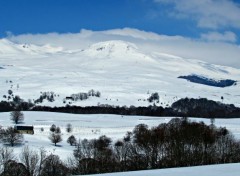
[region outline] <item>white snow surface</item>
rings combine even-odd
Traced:
[[[230,103],[240,107],[240,89],[239,84],[229,87],[221,88],[193,83],[176,77],[181,76],[195,74],[203,76],[217,80],[224,79],[240,80],[240,70],[234,68],[210,64],[199,60],[187,59],[172,55],[171,53],[152,52],[140,50],[137,43],[135,44],[120,40],[115,40],[100,42],[78,49],[67,49],[60,47],[53,47],[48,44],[41,46],[30,44],[19,44],[11,42],[6,39],[0,39],[0,69],[0,87],[0,100],[7,100],[2,96],[7,95],[9,89],[13,90],[13,95],[18,95],[25,100],[35,100],[40,97],[40,92],[55,92],[56,96],[54,102],[45,101],[40,105],[57,106],[63,106],[67,105],[63,101],[67,96],[81,92],[87,92],[91,89],[101,92],[101,98],[91,97],[88,100],[72,102],[73,105],[88,106],[103,104],[125,106],[150,106],[146,100],[151,93],[158,92],[160,96],[160,102],[156,105],[169,106],[178,99],[187,97],[192,98],[206,98],[221,102],[221,96],[224,97],[223,103]]]
[[[93,176],[187,176],[198,176],[202,175],[207,176],[238,176],[239,174],[240,163],[235,163],[233,164],[226,164],[212,165],[202,166],[188,167],[176,168],[164,169],[150,170],[138,171],[128,172],[112,173],[104,174],[90,175]]]

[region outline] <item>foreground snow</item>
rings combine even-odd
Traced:
[[[240,163],[235,163],[233,164],[227,164],[213,165],[203,166],[187,167],[177,168],[163,169],[153,170],[141,171],[125,172],[117,173],[101,174],[95,175],[98,176],[162,176],[198,176],[202,175],[207,176],[239,176],[239,173]]]

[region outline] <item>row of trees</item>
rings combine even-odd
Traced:
[[[131,115],[154,116],[172,116],[189,117],[220,118],[233,118],[240,117],[240,108],[236,107],[233,105],[224,104],[203,98],[199,99],[194,99],[184,98],[186,99],[181,99],[172,104],[172,106],[164,108],[160,106],[137,107],[133,106],[128,107],[124,106],[121,107],[119,106],[104,105],[87,107],[73,106],[68,105],[64,107],[55,107],[35,106],[30,110],[37,111],[63,112],[65,113],[88,114],[110,114]],[[152,102],[156,102],[156,98]]]
[[[213,124],[207,125],[202,122],[199,123],[190,121],[186,118],[176,118],[167,123],[160,124],[159,126],[150,128],[144,124],[137,125],[132,132],[128,132],[122,139],[114,142],[106,136],[101,136],[97,139],[89,140],[85,139],[77,141],[74,136],[68,138],[70,144],[70,139],[74,138],[74,143],[75,147],[73,152],[73,156],[64,162],[60,160],[58,156],[52,154],[46,155],[43,149],[38,152],[25,148],[21,154],[20,162],[10,156],[12,152],[7,152],[11,149],[2,148],[0,151],[0,163],[3,175],[10,175],[14,176],[18,173],[19,176],[23,173],[28,176],[57,176],[73,174],[88,174],[139,170],[186,166],[190,166],[225,163],[236,162],[240,162],[240,141],[235,140],[231,133],[225,128],[216,128]],[[55,133],[57,128],[53,130]]]
[[[0,112],[13,111],[17,109],[23,111],[23,110],[30,111],[39,111],[60,112],[68,113],[87,114],[109,114],[132,115],[155,116],[171,116],[190,117],[219,118],[233,118],[240,117],[240,108],[236,107],[232,104],[225,104],[206,99],[206,98],[195,99],[191,98],[191,99],[187,98],[178,100],[171,105],[171,107],[166,107],[164,108],[160,106],[156,106],[159,100],[159,96],[157,93],[153,93],[147,100],[153,102],[154,106],[142,107],[129,106],[131,107],[124,106],[120,107],[121,106],[101,105],[88,107],[74,106],[67,105],[63,107],[57,107],[37,106],[30,101],[26,102],[22,101],[18,103],[14,102],[0,101]]]
[[[18,145],[16,144],[21,144],[23,141],[23,135],[16,130],[16,129],[12,127],[7,127],[9,128],[5,129],[0,128],[0,139],[4,144],[8,144],[11,146]],[[56,145],[58,143],[62,141],[62,136],[60,127],[57,127],[57,126],[53,124],[50,128],[50,133],[49,137],[50,141]],[[10,119],[16,124],[22,123],[24,119],[24,114],[20,111],[12,111],[10,114]],[[73,127],[72,126],[71,124],[67,124],[66,129],[66,130],[68,133],[72,132]],[[68,144],[69,142],[71,146],[72,145],[76,143],[76,138],[75,140],[74,138],[75,142],[73,142],[73,138],[69,138],[71,139],[68,139]],[[45,129],[41,129],[42,131]],[[73,137],[72,135],[71,137]]]
[[[85,139],[78,142],[75,151],[74,149],[73,172],[75,174],[87,174],[136,170],[174,167],[202,165],[225,163],[236,162],[240,162],[240,142],[235,140],[231,133],[225,128],[217,128],[213,125],[208,126],[203,123],[191,122],[185,118],[181,119],[176,118],[167,123],[161,124],[158,126],[149,129],[147,125],[141,124],[136,126],[132,132],[128,132],[126,136],[121,140],[119,140],[113,144],[110,138],[102,135],[99,139],[89,140]]]
[[[76,94],[71,94],[70,98],[71,97],[73,101],[84,100],[88,99],[90,97],[95,97],[93,96],[98,97],[102,96],[100,95],[102,94],[98,91],[96,91],[92,89],[88,91],[88,93],[81,92]]]
[[[22,134],[18,132],[15,128],[11,127],[6,128],[8,129],[4,129],[0,128],[0,140],[3,144],[12,146],[12,147],[16,145],[21,145],[23,142],[24,138]],[[56,144],[62,141],[62,136],[60,127],[56,127],[55,125],[52,125],[50,128],[49,140],[56,146]],[[76,143],[76,138],[72,135],[68,138],[67,142],[71,145],[75,145]],[[72,131],[72,127],[71,124],[67,124],[66,130],[67,132],[71,132]]]

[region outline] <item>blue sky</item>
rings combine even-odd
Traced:
[[[87,29],[97,31],[102,30],[115,29],[127,27],[141,30],[150,31],[160,34],[169,35],[178,35],[190,38],[200,38],[204,40],[229,42],[234,43],[239,43],[240,27],[240,4],[239,0],[162,0],[0,0],[0,37],[5,37],[7,32],[11,32],[15,35],[30,33],[34,34],[39,33],[48,33],[52,32],[65,33],[76,33],[83,29]]]

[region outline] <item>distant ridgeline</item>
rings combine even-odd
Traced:
[[[190,75],[186,76],[181,76],[177,77],[180,78],[188,80],[191,82],[202,84],[210,86],[221,87],[226,87],[234,85],[236,85],[236,81],[230,79],[218,80],[211,79],[203,76],[195,75]]]

